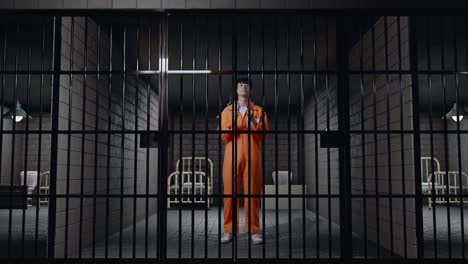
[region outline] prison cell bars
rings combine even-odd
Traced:
[[[417,45],[416,41],[417,25],[414,17],[409,17],[409,43],[410,65],[413,103],[412,106],[413,116],[412,120],[413,124],[413,138],[414,146],[413,157],[415,161],[419,161],[421,156],[420,142],[420,132],[419,113],[419,93],[418,72]],[[415,205],[416,213],[415,222],[417,229],[416,227],[417,250],[417,259],[424,259],[424,234],[422,228],[423,224],[422,213],[422,202],[420,198],[421,196],[421,170],[420,166],[414,166],[415,186]]]
[[[233,249],[232,252],[234,261],[238,260],[237,259],[237,247],[238,242],[237,235],[237,202],[238,197],[237,192],[237,153],[237,117],[238,113],[236,95],[236,87],[233,86],[231,94],[233,111],[232,112],[231,126],[233,135],[232,140],[232,157],[234,157],[232,160],[232,166],[231,168],[233,185],[231,183],[232,189],[231,195],[232,207],[227,209],[232,211],[232,222],[232,232],[234,236],[232,245]],[[232,38],[232,67],[233,71],[232,78],[232,83],[236,83],[237,77],[237,37],[238,37],[236,24],[237,20],[235,15],[231,16]]]
[[[97,191],[97,184],[98,162],[98,145],[99,135],[96,133],[94,136],[94,153],[95,151],[94,160],[94,164],[93,172],[94,176],[93,181],[93,222],[92,247],[91,257],[95,259],[96,253],[96,224],[97,216],[96,218],[97,210],[97,197],[96,199]],[[101,81],[101,76],[99,72],[100,70],[100,64],[101,60],[100,55],[101,55],[100,51],[101,43],[100,45],[101,35],[101,26],[102,25],[98,24],[96,40],[96,68],[97,72],[96,81],[97,85],[95,86],[99,87]],[[99,88],[96,88],[96,96],[95,98],[96,102],[96,109],[100,108],[99,92]],[[99,128],[99,120],[100,119],[96,118],[95,123],[95,129],[98,130]]]
[[[462,252],[462,258],[464,259],[466,258],[465,239],[464,211],[463,196],[462,198],[463,190],[463,184],[461,176],[462,175],[461,154],[461,143],[460,128],[460,124],[461,123],[457,122],[457,148],[458,164],[459,176],[460,188],[459,192],[460,196],[460,206],[461,230]],[[453,39],[454,43],[454,59],[456,84],[456,102],[459,106],[459,82],[458,65],[457,55],[458,51],[457,46],[458,37],[456,32]],[[454,31],[457,32],[458,28],[456,18],[454,18],[453,23]],[[457,115],[459,114],[459,110],[457,107]],[[468,44],[468,37],[466,41]]]
[[[363,29],[366,24],[361,21],[359,28],[359,33],[360,39],[359,46],[360,52],[359,69],[361,70],[360,77],[360,101],[361,99],[360,110],[361,114],[360,116],[361,120],[360,124],[361,130],[365,130],[364,123],[364,119],[365,121],[364,114],[364,95],[364,84],[363,61]],[[364,241],[363,239],[364,247],[364,258],[368,259],[367,223],[367,200],[365,197],[367,192],[366,181],[366,171],[367,170],[363,169],[362,174],[362,193],[364,197],[363,200],[363,210],[364,214],[363,225]],[[362,132],[361,137],[362,167],[366,169],[365,141],[365,134]]]
[[[3,118],[4,112],[4,96],[6,81],[5,75],[3,72],[2,77],[2,81],[1,96],[0,101],[1,105],[0,106],[0,110],[2,118],[0,121],[0,128],[3,133],[4,129],[4,122]],[[3,70],[5,70],[6,66],[6,60],[7,40],[7,33],[6,26],[4,26],[3,29],[3,59]],[[0,164],[3,168],[3,163],[1,162],[3,159],[3,151],[0,151]],[[0,149],[3,149],[3,134],[0,138]],[[10,193],[9,195],[9,199],[10,203],[12,202],[11,195]],[[10,244],[10,236],[8,239],[8,243]],[[11,224],[9,222],[9,228],[11,228]]]
[[[261,143],[262,151],[262,178],[265,179],[265,123],[265,108],[264,110],[266,98],[265,91],[265,80],[264,76],[265,64],[265,17],[263,16],[261,17],[262,31],[262,44],[261,67],[261,71],[262,97],[262,135],[263,139]],[[265,228],[266,224],[265,217],[265,195],[263,195],[262,198],[262,238],[264,242],[266,238],[265,235]],[[266,248],[265,243],[262,246],[262,256],[265,260],[266,254]],[[265,185],[266,184],[262,184],[262,193],[265,194]]]
[[[251,113],[250,104],[251,100],[250,96],[252,87],[249,87],[249,95],[247,103],[247,118],[248,122],[247,126],[248,144],[247,143],[248,149],[247,167],[248,173],[248,192],[247,190],[248,203],[247,205],[244,202],[244,218],[248,211],[247,219],[248,217],[248,258],[251,259],[251,216],[252,212],[251,201],[251,169],[252,164],[251,163],[251,132],[250,111]],[[250,73],[251,68],[250,67],[251,59],[250,55],[251,35],[251,19],[249,15],[247,18],[247,38],[248,36],[247,45],[247,69],[248,73],[247,74],[249,81],[251,76]],[[246,206],[249,208],[246,211]],[[236,85],[236,92],[237,90],[237,83]],[[245,190],[244,193],[245,196]]]
[[[26,115],[26,125],[25,132],[26,130],[25,139],[25,145],[24,147],[25,151],[24,164],[25,172],[23,176],[23,182],[27,185],[27,176],[28,158],[27,154],[28,150],[29,133],[29,119]],[[26,210],[26,208],[23,207],[22,212],[22,216],[21,247],[22,245],[21,252],[21,256],[25,257],[24,256],[25,236]],[[30,112],[30,94],[31,78],[31,74],[29,73],[27,75],[27,88],[26,97],[27,112]],[[31,57],[32,47],[31,40],[28,40],[28,48],[27,55],[28,53],[27,66],[29,72],[31,70]],[[28,197],[27,201],[30,198]]]
[[[320,205],[319,196],[319,162],[318,155],[319,157],[318,146],[318,133],[314,133],[315,161],[315,202],[316,212],[320,212],[319,203]],[[313,72],[313,83],[314,105],[314,128],[315,132],[318,131],[318,99],[317,78],[317,74]],[[313,32],[314,38],[313,44],[314,70],[316,71],[318,70],[317,51],[317,40],[318,36],[317,29],[317,18],[315,15],[313,18]],[[320,221],[316,221],[315,227],[316,235],[316,241],[320,241],[319,222]],[[316,259],[320,259],[320,243],[316,243]],[[317,220],[317,213],[316,218]]]
[[[12,190],[10,190],[10,198],[9,219],[8,242],[9,242],[8,247],[8,255],[10,258],[11,254],[12,229],[13,225],[12,218],[13,214],[12,207],[12,203],[11,203],[13,196]],[[16,27],[16,33],[15,66],[15,70],[18,70],[19,43],[19,38],[20,26],[19,23]],[[15,145],[16,133],[15,135],[16,129],[16,122],[12,122],[12,128],[13,132],[12,139],[12,157],[16,154],[15,153]],[[17,91],[18,87],[18,75],[15,75],[14,88],[14,101],[17,101],[18,97]],[[14,181],[14,159],[12,158],[11,160],[10,180],[10,184],[13,185]],[[16,113],[15,111],[12,118],[16,119]]]
[[[400,135],[401,161],[400,159],[401,165],[402,182],[403,206],[403,225],[404,233],[403,231],[404,245],[404,258],[408,260],[408,256],[407,229],[407,224],[406,201],[406,177],[404,163],[405,159],[404,146],[404,138],[405,136],[402,132]],[[403,96],[402,73],[401,75],[402,67],[402,52],[401,45],[402,47],[401,28],[401,18],[399,15],[397,18],[397,39],[398,43],[397,47],[398,59],[398,80],[399,90],[400,96],[399,94],[400,112],[400,130],[402,131],[404,130],[403,121],[404,114],[403,111]]]
[[[218,75],[217,73],[218,81],[218,87],[222,87],[222,77],[221,73],[222,65],[222,25],[223,21],[222,16],[216,17],[218,24],[218,46],[217,50],[218,56]],[[218,240],[217,238],[218,244],[218,258],[221,259],[221,206],[218,206]],[[221,131],[222,129],[221,114],[223,110],[222,105],[222,89],[218,89],[218,111],[219,115],[218,122],[218,130]],[[223,196],[221,188],[222,176],[222,167],[218,165],[218,204],[220,205],[223,200]],[[218,147],[218,159],[220,163],[222,159],[221,148],[221,134],[217,137]]]
[[[448,241],[448,254],[450,259],[452,254],[451,233],[451,229],[450,204],[449,191],[448,170],[448,166],[445,166],[445,182],[447,183],[446,187],[446,191],[445,198],[447,201],[446,212],[447,210],[447,220],[448,226],[447,224],[448,231],[447,229]],[[439,35],[441,46],[440,45],[441,55],[441,70],[444,71],[445,69],[445,52],[444,33],[443,29],[444,25],[443,23],[444,21],[442,17],[440,17],[440,35]],[[448,136],[446,132],[448,129],[447,118],[444,118],[444,127],[443,129],[444,133],[444,150],[445,160],[448,161]],[[446,81],[446,75],[441,73],[442,77],[442,92],[443,108],[445,111],[447,102]],[[431,178],[435,178],[435,176]]]
[[[432,115],[433,109],[433,103],[430,99],[429,121],[430,139],[431,150],[430,148],[431,162],[431,173],[434,174],[434,160],[433,135],[432,130],[433,132],[433,119]],[[432,67],[431,64],[431,52],[430,41],[431,33],[430,29],[431,23],[430,17],[426,17],[426,27],[427,25],[426,32],[427,36],[426,37],[426,45],[427,43],[426,49],[428,62],[427,69],[430,73]],[[436,219],[436,208],[432,208],[433,212],[432,216],[433,224],[433,243],[434,257],[437,258],[438,256],[437,238]],[[431,177],[431,186],[432,190],[431,192],[432,196],[431,198],[433,203],[435,200],[435,177]],[[432,94],[432,76],[429,74],[427,75],[428,81],[428,86],[429,94]]]
[[[330,160],[331,152],[328,146],[326,150],[327,152],[327,166],[326,171],[327,169],[327,200],[328,222],[328,258],[332,259],[332,255],[331,222],[331,196],[330,198],[331,190],[331,171]],[[329,75],[327,72],[325,75],[325,83],[326,105],[326,131],[330,130],[330,105],[329,82]],[[325,54],[326,58],[325,61],[325,68],[328,73],[329,69],[329,20],[328,16],[325,20]]]
[[[43,104],[42,100],[44,84],[44,76],[42,73],[40,74],[39,97],[39,128],[38,126],[39,131],[42,131],[43,113],[42,115],[43,109]],[[40,66],[41,73],[44,70],[44,64],[45,42],[45,27],[46,19],[42,17],[41,24],[41,45]],[[40,206],[36,206],[35,232],[34,255],[36,257],[38,257],[38,253],[39,217],[39,212]],[[41,158],[42,144],[42,135],[40,132],[38,135],[38,150],[37,155]],[[40,176],[39,172],[41,171],[41,159],[39,158],[37,164],[37,169],[38,173],[37,178],[37,182],[40,183]],[[40,192],[37,192],[36,199],[36,204],[39,205],[40,197]],[[50,180],[50,174],[49,177]]]
[[[179,75],[179,89],[180,93],[179,102],[181,102],[179,106],[179,129],[183,131],[183,119],[184,105],[182,102],[184,101],[183,84],[183,75]],[[182,258],[182,208],[183,207],[179,206],[179,218],[178,251],[178,255],[179,259]],[[183,50],[184,20],[185,19],[181,18],[180,27],[180,69],[183,70]],[[183,156],[183,148],[182,150],[183,143],[182,138],[183,134],[181,132],[179,135],[179,159],[181,160]],[[178,188],[180,196],[177,198],[181,204],[183,197],[182,184],[182,180],[180,180]],[[184,168],[175,168],[183,174]]]
[[[67,192],[66,197],[68,199],[71,197],[76,197],[68,194]],[[70,71],[69,74],[71,75],[75,73],[74,71]],[[431,134],[431,137],[433,132],[431,128],[429,133]],[[444,133],[445,135],[449,134],[449,130]],[[404,132],[402,128],[402,132],[401,134],[403,137]],[[389,129],[386,130],[385,133],[389,133]],[[458,137],[461,131],[457,131]],[[421,131],[419,132],[426,133],[427,133],[427,131]],[[448,194],[445,196],[449,196],[446,198],[449,199],[447,198],[452,196]],[[406,198],[406,196],[404,193],[403,198]],[[389,71],[386,71],[386,73],[387,75]],[[462,196],[464,195],[460,194],[461,197],[464,197]],[[373,131],[376,133],[377,133],[377,131]],[[80,199],[84,197],[79,197]],[[441,70],[444,71],[445,71],[445,69]],[[72,130],[68,131],[71,132],[72,132]],[[414,197],[418,197],[417,195]],[[402,72],[398,73],[401,74],[401,73]],[[66,184],[69,185],[69,183]],[[291,196],[287,197],[290,198],[290,197]],[[330,196],[327,197],[330,198]],[[400,54],[399,57],[401,56]],[[431,146],[432,148],[432,143]],[[400,65],[399,67],[401,67]],[[417,129],[416,131],[418,131]],[[41,134],[40,132],[39,134]],[[401,65],[401,62],[400,63]],[[429,74],[429,71],[428,72]],[[387,84],[388,86],[388,83]],[[392,193],[391,194],[392,196]]]
[[[85,133],[81,133],[81,146],[80,183],[80,189],[79,208],[80,215],[79,232],[78,257],[82,259],[82,253],[83,231],[83,211],[84,177],[85,143]],[[83,91],[82,116],[82,130],[85,131],[86,129],[86,96],[87,74],[86,72],[88,68],[88,21],[88,17],[85,17],[84,42],[84,77],[82,87]],[[71,101],[69,105],[72,105]]]
[[[390,119],[390,101],[389,80],[389,76],[388,72],[389,68],[388,39],[388,18],[386,15],[384,18],[384,37],[385,67],[385,71],[388,71],[385,75],[385,83],[386,103],[386,107],[387,143],[387,151],[388,183],[389,187],[388,188],[389,193],[393,195],[392,186],[392,167],[391,150],[392,144],[391,146]],[[393,197],[389,197],[389,205],[390,231],[389,229],[390,237],[390,253],[392,257],[394,255],[393,226]]]
[[[376,207],[375,205],[376,213],[376,230],[379,230],[376,232],[377,248],[376,247],[377,254],[377,258],[380,258],[380,247],[381,243],[380,236],[380,222],[379,218],[380,214],[379,205],[380,200],[379,191],[379,165],[377,153],[378,153],[378,148],[377,144],[378,140],[378,136],[376,132],[378,128],[377,125],[377,100],[376,73],[372,73],[372,87],[373,113],[373,124],[374,134],[373,132],[374,140],[374,173],[375,195],[375,199]],[[371,47],[372,53],[371,57],[372,63],[372,70],[376,70],[375,32],[375,24],[371,22],[372,26],[371,31]]]
[[[278,130],[278,72],[277,74],[278,66],[278,18],[276,15],[274,18],[274,55],[275,61],[274,70],[275,68],[274,77],[274,93],[275,97],[274,102],[275,124],[275,130]],[[276,259],[279,259],[279,214],[278,210],[279,206],[279,199],[277,195],[275,198],[275,218],[276,222],[275,229],[275,245]],[[278,154],[278,135],[279,134],[275,133],[275,169],[276,175],[275,194],[279,194],[278,183],[279,176],[278,169],[279,171],[278,164],[279,159]]]
[[[211,173],[210,170],[210,175],[211,181],[208,181],[208,133],[205,133],[205,167],[207,172],[205,175],[205,191],[204,195],[205,205],[205,245],[205,259],[208,259],[208,210],[211,206],[211,197],[208,196],[208,188],[212,187],[208,184],[213,181]],[[209,33],[208,29],[209,29],[208,16],[205,19],[205,44],[205,70],[208,71],[209,64],[208,59],[209,43],[208,39]],[[206,101],[205,110],[205,130],[208,131],[208,113],[209,109],[208,90],[209,85],[208,80],[208,74],[205,74],[205,103]]]

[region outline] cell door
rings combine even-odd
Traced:
[[[254,12],[240,13],[172,12],[168,18],[167,43],[168,134],[167,231],[167,259],[259,259],[263,260],[284,258],[331,259],[341,258],[341,240],[339,154],[340,143],[338,102],[337,17],[305,14],[280,13],[269,15]],[[247,103],[253,103],[258,115],[254,117],[264,122],[255,129],[242,122],[244,115],[236,110],[239,99],[237,84],[242,77],[250,87]],[[223,233],[231,233],[234,237],[227,243],[223,243]],[[252,238],[256,234],[263,240],[263,244],[255,244]]]

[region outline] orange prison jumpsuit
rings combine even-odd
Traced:
[[[265,128],[265,134],[250,134],[250,190],[252,194],[261,194],[262,190],[262,171],[261,164],[260,141],[264,136],[268,130],[267,114],[265,113],[262,121],[262,108],[251,102],[250,109],[253,113],[253,117],[260,120],[255,127],[250,127],[251,131],[261,131]],[[235,136],[237,146],[236,177],[235,177],[237,189],[235,194],[239,194],[241,185],[243,185],[244,194],[248,194],[249,190],[248,157],[248,133],[244,134],[238,134]],[[221,137],[226,143],[223,166],[224,195],[231,195],[234,183],[232,178],[234,170],[232,163],[234,158],[233,147],[233,133],[222,133]],[[259,215],[260,197],[252,197],[250,200],[251,211],[250,218],[251,222],[249,223],[249,198],[244,197],[245,221],[244,232],[249,233],[249,224],[251,233],[259,233]],[[233,210],[233,198],[227,196],[224,200],[224,233],[233,233],[232,223]],[[221,115],[221,130],[232,130],[232,126],[235,124],[232,120],[232,111],[234,111],[233,103],[224,109]],[[243,116],[237,108],[237,130],[248,130],[246,124],[249,114],[248,110]],[[237,223],[239,223],[239,200],[237,200]],[[264,127],[261,123],[264,122]]]

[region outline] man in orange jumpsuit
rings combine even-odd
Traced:
[[[226,143],[223,166],[224,195],[232,195],[234,180],[236,181],[236,194],[239,194],[241,185],[242,185],[244,194],[260,195],[262,191],[262,175],[260,146],[260,142],[266,135],[268,128],[267,116],[260,106],[256,105],[252,102],[248,103],[251,87],[251,81],[245,78],[241,78],[236,82],[237,90],[237,100],[232,104],[226,107],[221,114],[221,129],[233,131],[235,125],[238,131],[242,131],[245,133],[222,133],[221,137]],[[261,235],[259,233],[259,215],[260,197],[244,197],[245,224],[244,229],[246,233],[251,232],[251,237],[254,244],[259,244],[263,242]],[[222,244],[232,241],[233,225],[233,198],[229,197],[224,197],[224,234],[221,239]],[[249,177],[249,136],[247,132],[250,124],[250,131],[264,132],[262,133],[250,133],[250,180]],[[237,223],[239,223],[239,199],[237,198]],[[236,122],[233,122],[233,110],[236,117]],[[237,159],[234,164],[237,167],[233,169],[233,159]],[[233,149],[233,144],[236,146],[237,152]],[[236,174],[233,180],[233,173]]]

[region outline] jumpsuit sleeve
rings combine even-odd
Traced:
[[[263,112],[263,118],[262,116],[262,112],[260,111],[259,117],[259,121],[257,125],[253,128],[253,130],[258,131],[264,131],[264,133],[262,135],[261,133],[257,134],[253,134],[254,139],[258,141],[262,140],[263,139],[267,136],[267,132],[269,129],[268,121],[266,112]]]
[[[223,131],[228,130],[232,130],[231,121],[231,117],[229,117],[229,111],[223,111],[221,115],[221,130]],[[221,139],[227,142],[232,140],[232,134],[228,132],[224,132],[222,133],[221,134]]]

